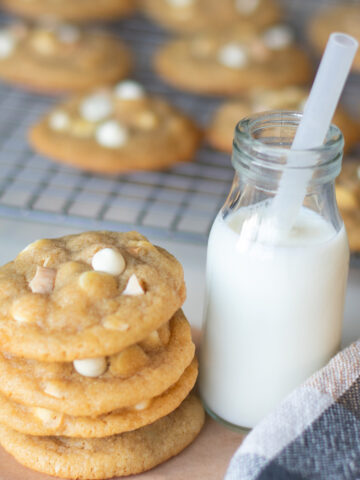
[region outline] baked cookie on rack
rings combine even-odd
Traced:
[[[269,25],[280,20],[281,16],[281,12],[276,0],[168,0],[142,0],[143,9],[149,17],[166,28],[170,29],[183,33],[192,33],[217,28],[234,24],[241,25],[249,23],[259,26],[264,26]]]
[[[336,197],[342,218],[343,218],[347,232],[351,252],[360,252],[360,160],[349,160],[344,162],[343,161],[342,170],[336,181]]]
[[[320,9],[316,14],[312,16],[308,28],[308,34],[310,42],[317,52],[319,56],[323,53],[330,34],[333,32],[341,32],[349,34],[354,37],[360,42],[360,5],[357,1],[343,5],[330,6]],[[356,71],[360,71],[360,51],[358,51],[355,57],[351,68]]]
[[[182,267],[176,259],[162,248],[154,246],[143,236],[135,232],[123,233],[100,231],[67,236],[56,239],[41,239],[29,245],[12,261],[0,268],[0,350],[20,357],[36,359],[48,362],[72,361],[76,359],[110,356],[135,343],[140,341],[167,322],[183,304],[186,294]]]
[[[69,100],[57,106],[30,130],[29,139],[35,150],[53,159],[85,170],[106,173],[112,173],[142,169],[149,170],[166,168],[178,161],[191,161],[201,139],[200,131],[192,120],[161,98],[147,94],[141,85],[133,81],[124,81],[111,88],[104,88]]]
[[[136,7],[136,0],[76,0],[76,2],[71,0],[1,0],[1,7],[12,13],[32,19],[47,18],[54,18],[72,22],[82,22],[104,20],[112,20],[117,19],[132,13]]]
[[[115,82],[127,76],[131,68],[131,57],[129,51],[119,39],[111,35],[93,31],[85,31],[74,25],[48,22],[44,24],[32,25],[18,24],[2,27],[0,31],[0,79],[12,84],[42,93],[76,92],[86,90],[100,84]]]
[[[214,148],[227,152],[231,152],[235,126],[241,119],[259,112],[270,110],[289,110],[302,111],[309,92],[306,87],[290,86],[279,89],[260,89],[252,91],[246,96],[239,98],[229,100],[220,106],[215,113],[207,130],[207,138],[209,142]],[[340,107],[336,111],[333,121],[341,130],[345,139],[345,151],[349,151],[360,138],[360,124],[356,121]]]
[[[22,434],[0,424],[0,444],[22,464],[37,471],[66,478],[90,480],[109,478],[139,473],[150,469],[176,455],[192,442],[199,433],[204,423],[205,418],[204,411],[200,402],[194,395],[190,395],[178,408],[168,415],[145,427],[129,432],[102,438],[90,438],[85,439],[49,436],[43,437]]]
[[[168,82],[176,87],[197,93],[208,94],[231,95],[242,93],[256,87],[266,87],[273,88],[285,86],[291,84],[303,84],[310,80],[312,71],[310,63],[305,53],[293,43],[293,33],[289,26],[281,25],[272,26],[260,31],[247,25],[240,27],[235,26],[219,31],[206,32],[183,38],[171,40],[160,48],[155,57],[154,62],[157,73]]]

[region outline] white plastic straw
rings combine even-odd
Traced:
[[[357,40],[347,34],[339,33],[331,33],[313,84],[312,88],[305,106],[302,119],[297,129],[287,160],[287,166],[298,165],[301,158],[301,153],[296,151],[309,149],[321,146],[324,141],[350,69],[358,46]],[[278,192],[272,204],[270,217],[276,217],[276,224],[278,229],[283,232],[289,230],[295,222],[305,196],[308,183],[311,177],[310,169],[300,170],[290,170],[284,172],[280,181]]]

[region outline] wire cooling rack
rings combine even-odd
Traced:
[[[157,172],[141,172],[109,177],[87,173],[54,163],[32,151],[27,142],[27,131],[58,99],[32,94],[0,83],[0,216],[73,226],[85,229],[136,229],[143,233],[197,243],[205,243],[214,217],[223,203],[230,186],[233,172],[230,162],[230,156],[216,152],[205,146],[198,151],[194,162],[178,164],[169,170]],[[132,49],[136,63],[133,77],[145,85],[150,92],[160,94],[189,114],[201,125],[205,125],[219,101],[213,98],[193,95],[181,92],[168,86],[155,75],[151,66],[152,54],[168,35],[141,15],[137,16],[106,27],[124,40]],[[296,9],[299,5],[310,5],[308,0],[292,0],[288,3],[290,15],[298,16]],[[0,17],[0,23],[8,21],[7,17]]]
[[[194,162],[176,164],[173,169],[157,172],[140,172],[108,177],[87,173],[54,163],[48,159],[32,151],[27,142],[27,131],[58,99],[32,94],[0,83],[0,216],[21,219],[75,226],[86,229],[112,229],[117,230],[134,228],[146,234],[155,234],[159,237],[174,238],[199,243],[205,242],[214,216],[221,206],[228,191],[233,174],[228,155],[222,155],[205,147],[199,151]],[[127,42],[132,49],[136,63],[134,78],[142,82],[149,91],[162,95],[203,124],[218,101],[186,94],[174,90],[162,83],[154,74],[151,67],[151,59],[154,49],[163,41],[164,33],[142,17],[140,16],[107,27]]]

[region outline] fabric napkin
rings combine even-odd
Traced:
[[[293,392],[271,413],[251,431],[233,457],[226,473],[225,480],[353,480],[360,480],[360,339],[335,356],[324,368],[317,372]]]

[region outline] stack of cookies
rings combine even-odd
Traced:
[[[11,262],[0,268],[0,376],[0,444],[22,464],[40,472],[67,478],[97,479],[138,473],[147,470],[177,454],[195,438],[203,425],[204,413],[199,400],[191,392],[197,376],[197,363],[189,325],[180,308],[186,298],[182,267],[167,251],[150,243],[139,233],[88,232],[50,240],[39,240],[29,245]]]

